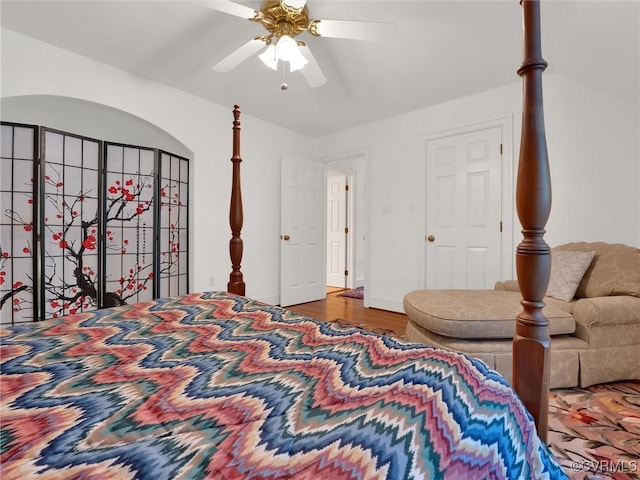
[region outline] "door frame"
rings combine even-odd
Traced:
[[[427,142],[446,137],[455,136],[489,128],[498,127],[502,128],[502,189],[501,194],[502,228],[503,238],[500,255],[501,259],[501,280],[515,278],[514,265],[514,229],[518,227],[514,221],[514,197],[515,171],[513,149],[513,114],[481,121],[462,125],[448,129],[436,131],[423,135],[421,145],[420,178],[425,180],[421,182],[420,203],[420,213],[422,220],[422,232],[418,238],[420,255],[419,288],[422,289],[426,288],[426,245],[427,225],[426,205],[427,193],[426,184],[427,166]]]
[[[326,210],[327,197],[326,193],[327,185],[327,178],[329,171],[340,171],[351,177],[350,200],[350,222],[354,233],[349,238],[351,244],[351,262],[348,268],[355,273],[352,277],[353,286],[364,286],[364,294],[363,307],[369,307],[370,246],[370,184],[369,151],[365,149],[359,149],[347,153],[335,154],[319,159],[324,165],[324,206]],[[364,281],[359,282],[356,273],[356,258],[362,253]],[[358,158],[362,159],[362,168],[353,169],[346,166],[345,163]],[[325,210],[323,218],[324,238],[327,238],[327,214]],[[364,237],[360,250],[358,246],[359,242],[354,240],[356,235]],[[355,218],[356,212],[360,212],[361,218],[356,222]],[[362,191],[356,195],[354,193],[360,184]],[[327,259],[325,248],[324,257],[324,265],[326,266]],[[364,204],[359,206],[358,196]],[[356,223],[360,225],[360,229],[356,228]]]

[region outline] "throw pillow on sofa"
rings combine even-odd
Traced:
[[[571,301],[574,297],[577,289],[582,279],[590,265],[596,252],[583,252],[563,250],[551,250],[551,266],[549,282],[546,295],[555,298],[566,301]]]

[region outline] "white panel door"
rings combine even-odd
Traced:
[[[317,300],[325,297],[324,270],[323,195],[324,174],[322,163],[298,157],[283,156],[281,163],[281,258],[280,305],[287,306]]]
[[[426,208],[427,215],[426,248],[426,287],[430,289],[478,289],[493,288],[494,282],[500,279],[501,267],[502,218],[501,143],[502,127],[494,127],[427,141],[426,156],[427,187]]]
[[[346,220],[347,207],[346,204],[346,191],[347,179],[345,175],[339,174],[330,174],[327,179],[327,285],[335,287],[346,287],[346,278],[345,271],[347,270],[346,259],[346,234],[345,229],[347,225]]]

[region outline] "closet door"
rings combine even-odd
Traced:
[[[188,211],[188,195],[189,167],[188,160],[166,152],[160,151],[159,208],[160,223],[159,236],[159,297],[182,295],[188,293]]]
[[[100,191],[101,141],[44,128],[41,149],[43,160],[41,167],[42,217],[43,221],[41,243],[42,254],[41,283],[44,304],[42,314],[45,319],[97,309],[100,303],[99,269]]]
[[[38,302],[36,294],[37,266],[35,259],[36,241],[36,220],[37,207],[34,193],[36,189],[37,127],[25,125],[2,123],[0,141],[0,320],[0,324],[12,324],[32,321],[36,315]]]
[[[154,245],[155,241],[154,230],[155,223],[154,204],[156,161],[155,149],[125,145],[105,143],[105,169],[106,175],[104,212],[105,224],[105,255],[104,259],[105,281],[104,307],[115,306],[153,299],[155,270]]]

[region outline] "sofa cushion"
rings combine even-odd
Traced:
[[[419,290],[408,293],[404,298],[404,308],[410,320],[430,331],[447,337],[472,339],[477,338],[495,339],[500,338],[513,338],[515,331],[515,318],[522,310],[520,293],[496,290]],[[575,330],[575,323],[572,315],[568,312],[552,305],[546,305],[542,313],[548,318],[550,335],[572,334]]]
[[[566,301],[572,300],[579,285],[584,275],[591,263],[595,253],[595,251],[585,252],[566,250],[551,250],[551,265],[550,276],[546,295],[555,298]]]
[[[622,244],[612,244],[601,242],[575,242],[558,246],[553,250],[567,250],[587,252],[595,250],[595,255],[576,292],[575,298],[588,298],[613,295],[631,295],[640,297],[640,249]]]

